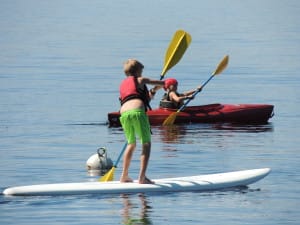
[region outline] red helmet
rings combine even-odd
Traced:
[[[178,83],[176,79],[172,78],[169,78],[165,80],[164,89],[166,90],[172,85],[177,85]]]

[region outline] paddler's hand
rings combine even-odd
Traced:
[[[202,87],[200,85],[197,89],[198,92],[201,92],[202,91]]]
[[[155,88],[151,88],[153,89],[150,89],[150,93],[153,97],[156,93],[156,92]]]
[[[191,99],[194,99],[194,96],[192,95],[188,95],[190,96],[185,96],[185,100],[189,99],[193,100]]]

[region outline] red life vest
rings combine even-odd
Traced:
[[[138,87],[137,78],[133,76],[129,76],[121,82],[119,90],[120,90],[120,95],[119,99],[122,106],[126,101],[128,101],[134,99],[140,99],[144,102],[145,106],[145,108],[151,108],[149,104],[150,100],[150,98],[147,87],[145,84],[143,88],[140,88]]]

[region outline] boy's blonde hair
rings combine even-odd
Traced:
[[[133,75],[134,76],[136,75],[138,71],[144,68],[144,65],[137,60],[135,59],[129,59],[125,61],[123,66],[124,72],[127,76]]]

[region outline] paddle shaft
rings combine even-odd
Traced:
[[[187,100],[184,104],[185,105],[183,105],[176,111],[178,112],[182,111],[195,96],[204,88],[207,84],[215,75],[211,75],[211,76],[201,87],[201,89],[199,89],[193,93],[192,97]]]
[[[119,155],[115,163],[114,164],[115,169],[116,168],[118,164],[121,159],[121,158],[125,151],[127,146],[127,142],[126,142],[123,147],[122,150]]]

